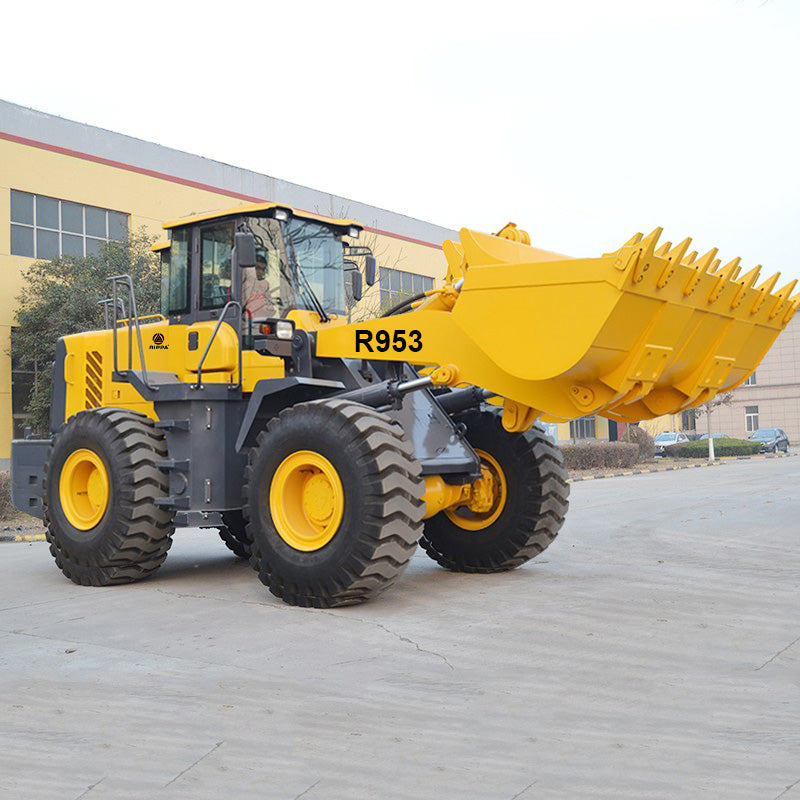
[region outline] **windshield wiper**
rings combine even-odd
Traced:
[[[298,275],[300,279],[298,288],[304,293],[306,298],[311,304],[323,323],[331,320],[323,306],[314,292],[308,279],[299,264],[297,260],[293,244],[289,241],[287,250],[294,273]]]

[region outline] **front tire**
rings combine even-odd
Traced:
[[[155,572],[164,561],[172,541],[172,512],[159,507],[155,500],[168,494],[168,478],[155,464],[168,456],[163,434],[143,415],[121,409],[103,408],[79,413],[62,426],[51,447],[44,482],[44,517],[51,554],[66,577],[80,585],[106,586],[139,580]]]
[[[551,544],[562,526],[568,507],[569,485],[561,451],[538,427],[525,434],[511,434],[502,427],[500,415],[492,411],[482,410],[467,413],[459,419],[467,425],[467,440],[480,454],[483,468],[495,474],[495,481],[502,489],[495,504],[484,514],[475,514],[464,508],[443,511],[427,520],[420,544],[430,557],[442,566],[453,571],[473,573],[490,573],[512,569],[537,556]]]
[[[376,597],[390,587],[405,568],[414,551],[422,526],[424,485],[420,467],[400,426],[387,416],[363,405],[333,399],[301,404],[283,411],[260,433],[246,469],[244,513],[252,545],[251,564],[271,593],[291,605],[324,608],[356,604]]]

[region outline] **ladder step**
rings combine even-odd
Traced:
[[[190,468],[190,462],[188,459],[184,460],[167,459],[156,462],[156,467],[165,471],[176,471],[189,473]]]
[[[189,509],[192,500],[188,497],[177,497],[171,496],[169,497],[165,497],[155,498],[155,504],[160,507],[171,509]]]
[[[175,420],[163,420],[155,422],[155,427],[166,430],[182,430],[186,431],[190,430],[190,419],[177,419]]]

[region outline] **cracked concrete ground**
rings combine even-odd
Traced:
[[[163,570],[144,583],[104,589],[79,588],[62,578],[43,543],[0,545],[0,797],[16,800],[197,799],[475,798],[708,798],[800,799],[800,500],[800,458],[732,463],[721,469],[673,472],[574,484],[569,520],[558,540],[541,558],[508,575],[473,576],[445,573],[420,552],[395,590],[370,605],[326,612],[288,608],[268,594],[247,565],[234,559],[212,532],[180,532]]]

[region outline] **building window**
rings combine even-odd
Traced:
[[[753,432],[757,430],[759,426],[758,406],[745,406],[745,414],[746,432]]]
[[[124,213],[28,193],[11,189],[11,255],[50,260],[63,256],[81,257],[99,253],[102,244],[109,241],[123,241],[128,239],[129,217]]]
[[[414,273],[381,267],[379,279],[381,307],[387,307],[392,306],[406,298],[432,290],[434,286],[433,278]]]
[[[681,418],[681,430],[686,431],[696,431],[696,420],[695,409],[692,409],[683,410]]]
[[[32,367],[21,368],[17,359],[12,358],[11,369],[11,386],[13,438],[23,438],[25,425],[30,424],[26,409],[31,397],[38,375],[38,366],[35,362]],[[13,339],[16,331],[13,327],[11,331],[13,351]]]
[[[755,371],[744,381],[743,386],[756,385],[756,373]]]
[[[570,437],[573,439],[595,439],[595,416],[582,417],[570,422]]]

